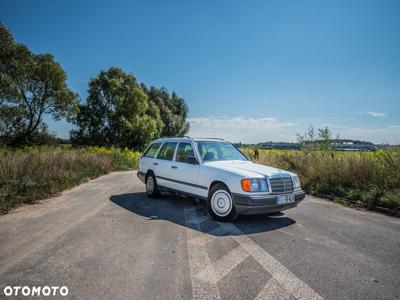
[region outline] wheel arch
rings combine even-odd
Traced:
[[[145,176],[145,179],[147,179],[147,177],[151,174],[153,174],[155,177],[155,174],[153,170],[152,169],[148,169]]]
[[[228,186],[224,181],[220,180],[213,180],[210,184],[208,190],[208,196],[210,196],[210,192],[213,187],[218,184],[223,184],[229,191],[230,193],[230,190]]]

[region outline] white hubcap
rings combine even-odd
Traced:
[[[211,200],[211,204],[213,212],[217,215],[222,217],[227,215],[231,212],[232,208],[232,201],[231,197],[227,191],[223,190],[217,190],[213,195]]]
[[[151,194],[153,193],[154,189],[154,181],[152,176],[150,176],[147,178],[146,187],[148,194],[152,195]]]

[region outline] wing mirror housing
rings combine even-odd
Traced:
[[[196,156],[188,156],[187,161],[190,165],[191,164],[195,165],[199,164],[196,158],[194,157]]]

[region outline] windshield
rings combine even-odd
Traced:
[[[248,159],[232,144],[228,142],[210,141],[197,141],[196,143],[201,159],[205,162],[210,161],[233,160],[240,160],[247,161]]]

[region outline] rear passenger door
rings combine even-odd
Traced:
[[[161,145],[161,142],[157,142],[152,144],[146,149],[146,150],[140,159],[139,166],[139,171],[143,177],[145,175],[149,169],[154,171],[155,172],[158,170],[154,164],[156,154]]]
[[[173,158],[175,153],[176,147],[178,143],[176,142],[165,142],[162,146],[157,155],[157,159],[155,160],[157,172],[155,174],[158,185],[169,188],[176,188],[176,184],[171,179],[171,172],[173,164]]]

